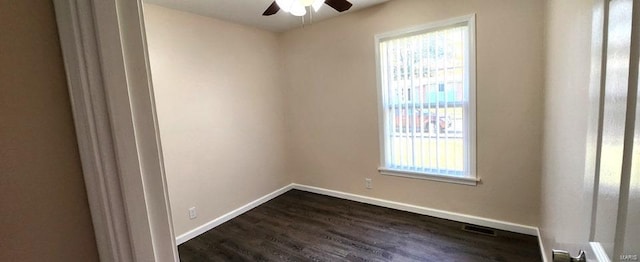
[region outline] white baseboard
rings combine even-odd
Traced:
[[[538,228],[509,222],[491,219],[451,212],[391,201],[348,193],[316,187],[292,183],[232,211],[210,221],[186,233],[175,238],[178,245],[183,243],[191,239],[260,205],[292,189],[315,193],[374,205],[394,209],[425,215],[466,223],[498,229],[513,232],[525,234],[539,237],[540,248],[544,252]]]
[[[536,228],[537,237],[538,237],[539,246],[541,254],[542,260],[544,262],[548,262],[545,252],[546,252],[543,244],[542,237],[541,233],[540,232],[539,228]]]
[[[364,196],[327,189],[297,184],[292,184],[293,189],[325,195],[384,207],[445,219],[482,226],[513,232],[525,234],[534,236],[538,236],[538,230],[536,227],[524,225],[503,221],[480,217],[429,208],[402,203]]]
[[[198,227],[192,230],[177,237],[176,238],[177,246],[189,240],[210,230],[215,227],[236,217],[286,192],[293,188],[293,184],[290,184],[251,202],[243,206],[225,214]]]

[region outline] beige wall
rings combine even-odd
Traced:
[[[591,42],[591,15],[593,0],[548,0],[546,6],[546,33],[545,37],[546,55],[546,76],[543,152],[541,207],[541,229],[544,245],[547,250],[544,254],[549,255],[551,248],[567,248],[575,254],[578,252],[565,244],[569,243],[578,243],[586,239],[587,232],[574,216],[582,214],[583,186],[585,171],[585,163],[588,115],[589,111],[589,94]]]
[[[99,261],[81,168],[68,93],[53,8],[52,1],[22,1],[0,0],[0,253],[3,261]]]
[[[286,68],[288,105],[287,114],[291,172],[298,183],[444,210],[534,226],[538,226],[539,210],[542,114],[543,62],[543,1],[452,0],[448,1],[394,0],[389,3],[284,33],[281,39]],[[379,153],[375,61],[374,56],[374,34],[464,15],[477,13],[477,171],[483,182],[475,187],[422,180],[378,175]],[[366,177],[373,178],[373,189],[367,190],[364,182]]]
[[[277,34],[161,7],[147,4],[144,9],[152,72],[173,218],[176,235],[180,235],[290,183],[292,179],[285,174],[285,141],[284,102]],[[198,208],[198,218],[193,221],[188,219],[188,208],[193,206]]]

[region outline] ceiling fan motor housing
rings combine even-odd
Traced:
[[[347,0],[275,0],[265,11],[262,16],[268,16],[276,14],[281,8],[285,12],[290,13],[295,16],[303,16],[307,13],[306,7],[311,6],[316,12],[320,9],[323,4],[327,4],[334,9],[339,12],[343,12],[351,8],[352,4]]]

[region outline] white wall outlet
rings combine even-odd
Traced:
[[[365,187],[368,189],[372,189],[372,179],[370,178],[366,178],[365,181]]]
[[[189,217],[190,219],[194,219],[198,216],[197,215],[196,207],[193,207],[189,208]]]

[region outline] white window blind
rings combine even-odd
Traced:
[[[411,176],[469,184],[475,184],[474,152],[475,132],[474,16],[469,16],[376,36],[377,47],[381,140],[382,164],[380,171],[384,174]]]

